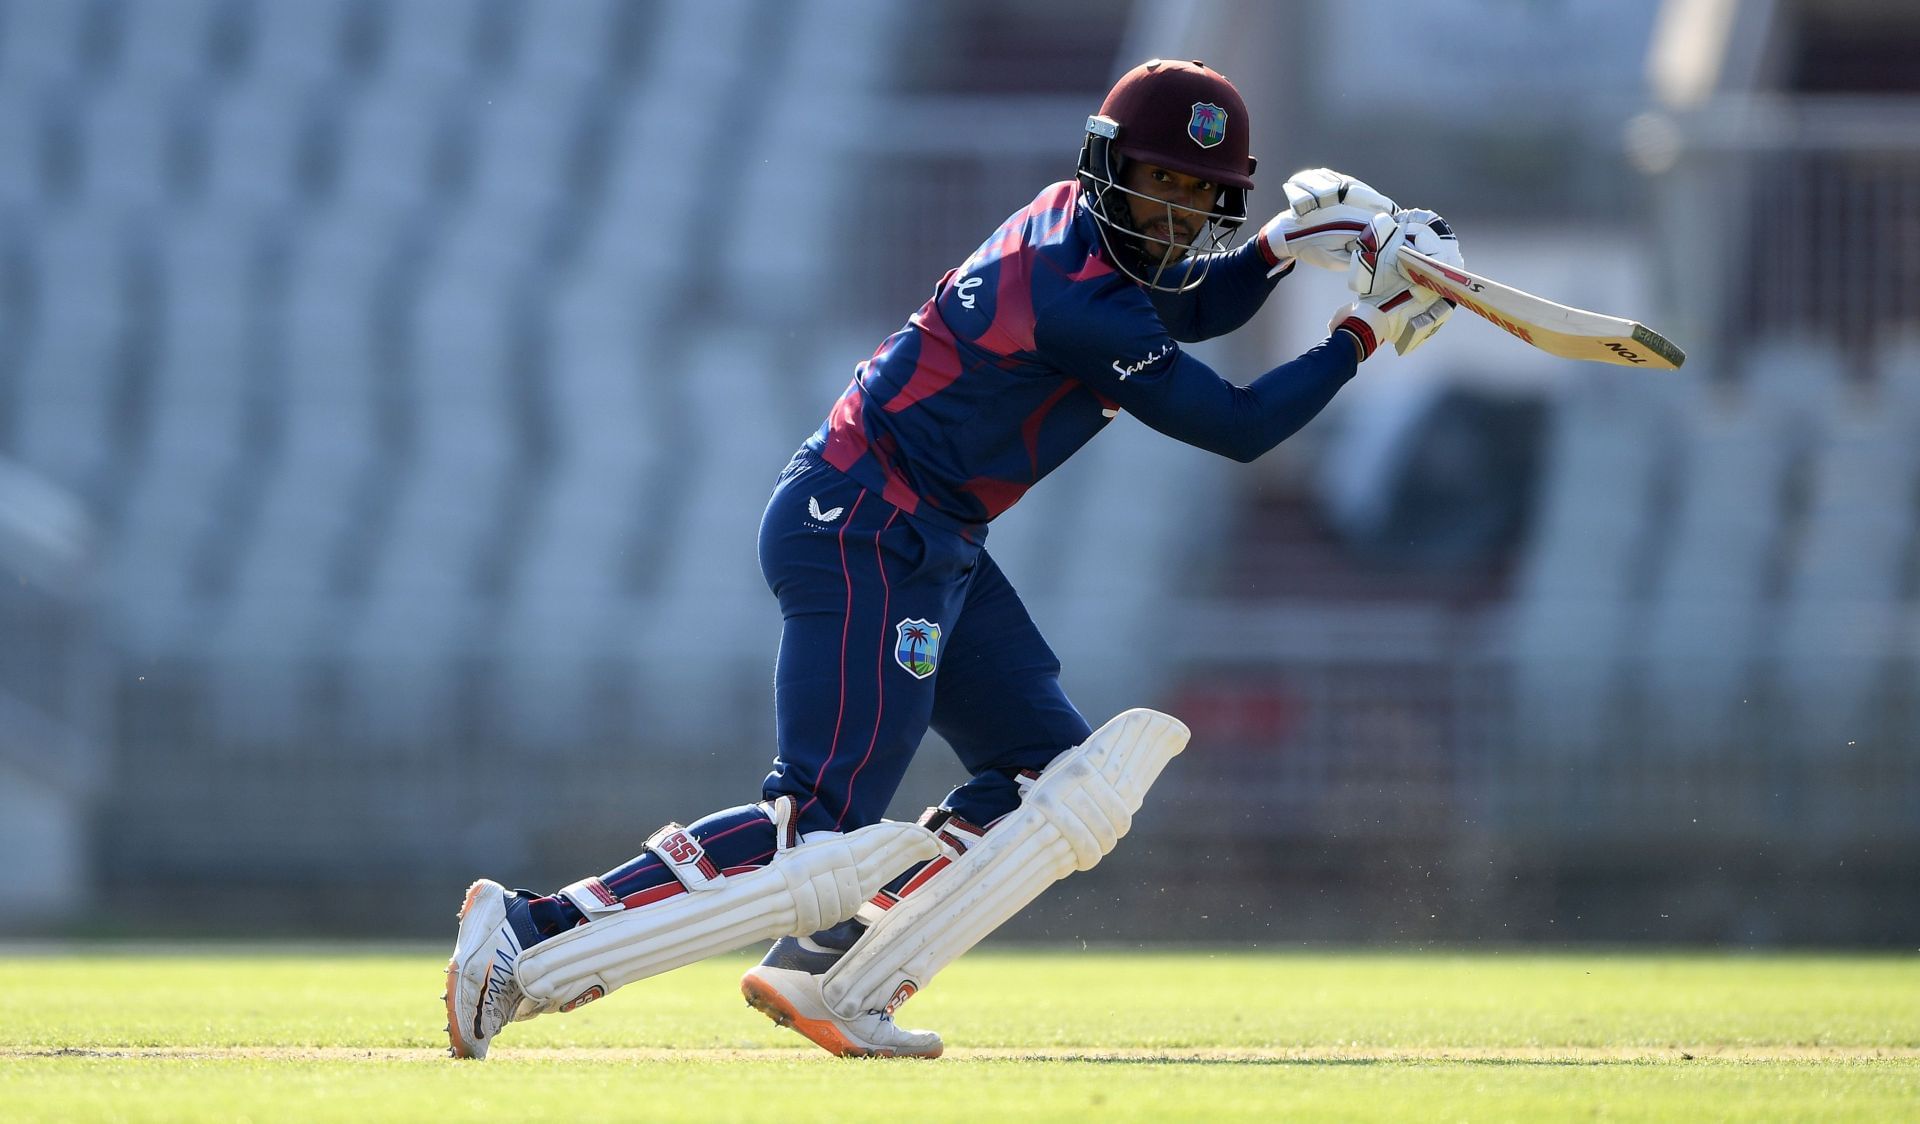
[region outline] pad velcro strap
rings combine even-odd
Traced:
[[[924,865],[901,885],[894,889],[883,888],[862,905],[855,917],[870,926],[901,900],[914,892],[964,854],[984,837],[987,829],[975,825],[945,808],[930,808],[916,822],[933,833],[942,853]]]
[[[956,815],[950,815],[935,831],[936,839],[948,857],[957,858],[964,854],[985,835],[986,830]],[[914,885],[911,881],[902,891],[902,896],[912,891]]]
[[[626,908],[621,899],[606,886],[601,878],[596,876],[580,880],[561,889],[558,893],[589,919],[599,916],[621,911]]]
[[[878,922],[899,900],[898,895],[883,889],[861,904],[855,914],[855,918],[862,926],[870,928]]]
[[[770,801],[761,802],[758,806],[773,824],[776,856],[786,852],[799,844],[797,801],[792,795],[782,795]]]
[[[690,893],[718,888],[724,877],[697,840],[678,823],[670,823],[657,831],[645,842],[644,849],[658,857]]]

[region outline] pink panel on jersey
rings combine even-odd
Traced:
[[[999,355],[1008,356],[1034,351],[1035,318],[1030,277],[1030,258],[1028,253],[1016,252],[999,258],[997,293],[993,320],[977,341],[983,347]]]
[[[1004,225],[990,244],[993,253],[998,254],[998,279],[994,320],[977,342],[1004,357],[1035,350],[1035,317],[1033,305],[1031,270],[1036,247],[1054,241],[1074,217],[1074,185],[1064,182],[1042,193],[1014,220]],[[1051,220],[1037,232],[1029,232],[1028,227],[1043,220]]]
[[[862,419],[863,398],[856,381],[835,404],[830,415],[829,434],[822,457],[835,468],[845,472],[868,451],[869,442],[865,434]]]
[[[863,414],[864,396],[857,379],[835,405],[830,415],[829,435],[822,454],[827,463],[842,471],[859,477],[852,469],[862,458],[871,455],[883,474],[882,499],[910,515],[915,514],[921,500],[897,471],[887,449],[874,449],[864,429]]]
[[[971,494],[979,500],[985,510],[987,519],[995,518],[1015,504],[1023,495],[1030,485],[1021,483],[984,478],[977,478],[962,485],[961,490]]]
[[[1079,387],[1079,383],[1069,380],[1063,380],[1061,385],[1031,413],[1022,426],[1022,435],[1035,478],[1040,475],[1038,459],[1038,445],[1040,431],[1046,417],[1056,404]]]
[[[1028,207],[1028,213],[1056,211],[1065,212],[1063,220],[1071,218],[1078,187],[1076,181],[1067,180],[1056,183],[1043,190]]]
[[[1050,242],[1058,236],[1072,219],[1074,212],[1070,205],[1063,210],[1056,211],[1053,223],[1042,231],[1039,241]]]
[[[1070,282],[1080,282],[1100,277],[1115,272],[1114,268],[1103,258],[1098,253],[1090,252],[1081,268],[1067,277]]]
[[[944,389],[958,377],[962,369],[954,340],[930,300],[909,319],[919,345],[918,361],[914,372],[899,393],[885,403],[884,408],[888,413],[898,413]]]

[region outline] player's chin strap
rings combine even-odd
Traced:
[[[521,959],[515,973],[533,1011],[573,1008],[631,982],[761,940],[821,930],[851,917],[860,905],[912,864],[937,857],[941,850],[930,831],[913,823],[883,822],[841,835],[797,841],[792,798],[785,797],[761,806],[773,823],[776,853],[764,867],[728,874],[714,869],[696,838],[672,824],[650,838],[645,847],[667,863],[685,891],[630,908],[590,879],[561,891],[588,915],[589,922],[534,946]]]
[[[946,853],[908,883],[897,900],[885,895],[860,910],[868,930],[824,976],[824,998],[837,1015],[850,1019],[871,1011],[891,1012],[920,989],[939,971],[1036,898],[1047,886],[1073,872],[1093,867],[1126,833],[1148,790],[1169,760],[1182,751],[1190,736],[1186,726],[1170,716],[1146,709],[1132,709],[1112,719],[1078,747],[1059,756],[1039,776],[1016,810],[996,821],[984,834],[943,824],[937,830]]]

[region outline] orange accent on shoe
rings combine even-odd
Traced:
[[[457,984],[458,963],[457,955],[450,958],[446,971],[446,984],[444,998],[447,1010],[447,1032],[449,1036],[451,1057],[459,1058],[475,1058],[474,1049],[460,1031],[460,1021],[455,1012],[455,996]],[[472,907],[481,884],[478,880],[470,886],[458,916],[459,921],[463,921]]]
[[[849,1040],[832,1022],[807,1018],[799,1015],[780,992],[749,974],[742,982],[742,991],[749,1005],[758,1010],[780,1026],[790,1028],[830,1053],[840,1057],[904,1057],[935,1058],[940,1056],[943,1046],[924,1053],[904,1052],[890,1048],[872,1049]]]

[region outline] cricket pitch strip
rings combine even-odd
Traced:
[[[1355,1045],[1302,1047],[1184,1047],[1152,1048],[1044,1047],[948,1048],[938,1061],[920,1062],[910,1059],[855,1064],[903,1065],[987,1061],[1181,1065],[1378,1064],[1446,1062],[1565,1065],[1703,1061],[1750,1062],[1920,1061],[1920,1047],[1882,1047],[1805,1045],[1405,1047]],[[198,1047],[100,1046],[94,1047],[0,1048],[0,1059],[93,1059],[283,1061],[372,1061],[454,1065],[444,1049],[401,1047],[202,1046]],[[819,1051],[797,1048],[532,1047],[520,1049],[505,1048],[483,1065],[506,1063],[585,1063],[788,1062],[809,1057],[823,1064],[848,1064]]]

